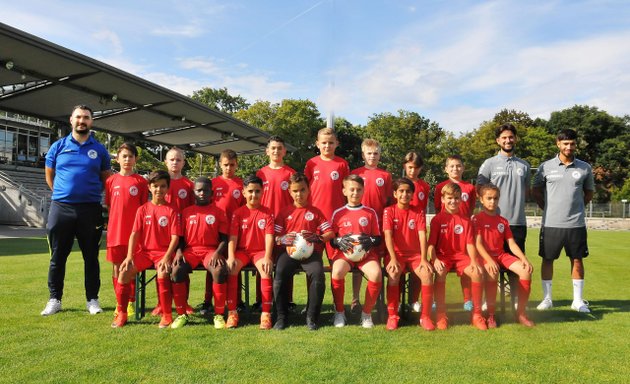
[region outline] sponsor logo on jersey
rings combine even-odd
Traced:
[[[368,226],[369,222],[368,218],[366,217],[360,217],[358,221],[360,226],[364,227]]]
[[[237,189],[235,189],[232,193],[233,198],[236,199],[240,198],[241,194],[241,191]]]
[[[186,190],[184,189],[180,189],[177,194],[180,199],[185,199],[187,196],[188,195]]]
[[[132,196],[136,196],[138,193],[138,188],[135,186],[131,186],[129,189],[129,194]]]
[[[216,220],[215,216],[210,214],[206,216],[205,220],[208,225],[210,225],[214,224]]]
[[[409,229],[413,229],[412,230],[416,228],[416,224],[415,219],[411,219],[408,221],[408,225]]]
[[[581,175],[579,171],[573,171],[572,176],[575,180],[579,179]]]
[[[497,227],[497,228],[500,233],[504,233],[505,229],[505,227],[503,223],[499,223]]]
[[[330,178],[333,180],[338,180],[339,178],[339,173],[336,171],[332,171],[330,174]]]
[[[523,176],[524,172],[524,171],[522,168],[518,168],[517,167],[516,172],[518,176]]]
[[[458,224],[456,225],[455,225],[454,229],[454,233],[457,234],[462,234],[464,230],[462,225]]]
[[[266,225],[266,219],[260,219],[257,223],[257,224],[260,229],[264,229]]]
[[[425,195],[424,192],[419,192],[418,197],[419,200],[423,200],[425,199]]]
[[[88,157],[92,159],[96,159],[98,156],[98,152],[96,150],[92,149],[87,152]]]
[[[382,187],[383,186],[385,182],[383,178],[377,178],[376,180],[376,184],[378,187]]]
[[[465,192],[463,192],[461,196],[462,201],[467,202],[469,199],[469,194]]]
[[[161,216],[158,220],[158,224],[162,227],[166,227],[168,224],[168,217],[164,216]]]
[[[314,214],[312,212],[308,211],[307,211],[304,216],[305,220],[308,221],[312,221],[314,218]]]
[[[282,181],[280,185],[281,189],[284,191],[288,190],[289,186],[289,185],[288,181]]]

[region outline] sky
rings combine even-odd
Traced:
[[[185,95],[204,87],[227,88],[231,94],[244,96],[250,103],[260,100],[279,102],[285,99],[308,99],[315,102],[324,119],[331,112],[355,124],[366,124],[372,115],[407,110],[416,112],[455,133],[469,132],[504,108],[526,112],[533,118],[549,119],[550,113],[580,104],[595,106],[617,116],[630,114],[630,1],[511,1],[313,0],[243,1],[186,0],[81,2],[61,0],[21,0],[3,3],[0,13],[1,22],[116,67]]]

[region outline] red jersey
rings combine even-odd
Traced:
[[[401,209],[395,204],[385,208],[383,216],[383,231],[392,231],[394,245],[394,249],[397,255],[409,256],[421,253],[419,236],[426,236],[426,221],[424,213],[413,208]],[[425,231],[425,234],[419,234],[420,231]]]
[[[343,179],[350,173],[347,161],[336,155],[332,160],[327,161],[322,159],[319,155],[307,161],[304,173],[309,181],[310,192],[310,197],[312,205],[320,209],[329,220],[330,220],[334,211],[345,204],[346,200],[342,192],[343,186]]]
[[[170,179],[169,190],[165,197],[166,203],[179,213],[185,208],[195,204],[194,189],[194,183],[187,178],[182,176],[180,179]]]
[[[237,177],[230,179],[224,178],[223,176],[219,176],[212,179],[213,193],[213,198],[214,204],[225,212],[229,222],[232,216],[232,215],[236,209],[244,204],[244,199],[242,195],[243,183],[241,178]]]
[[[299,208],[292,205],[286,206],[280,212],[275,221],[275,233],[279,235],[291,232],[299,232],[303,230],[307,230],[314,233],[324,234],[332,231],[331,225],[320,210],[316,207],[310,206]],[[317,251],[322,252],[324,245],[316,242],[315,247]]]
[[[333,230],[337,236],[343,236],[347,234],[365,234],[373,236],[381,236],[378,217],[374,209],[363,205],[356,207],[351,207],[346,205],[334,211],[331,222]],[[334,249],[334,259],[342,252],[339,249]],[[374,252],[376,248],[372,248],[368,253]]]
[[[229,236],[237,236],[238,240],[236,250],[240,250],[250,252],[259,252],[265,250],[265,238],[267,234],[274,234],[274,221],[273,216],[268,208],[261,206],[257,209],[251,209],[246,206],[243,206],[236,209],[231,219],[229,230]]]
[[[472,184],[462,181],[457,183],[460,187],[462,191],[461,201],[462,201],[459,208],[460,214],[469,217],[473,214],[476,202],[476,193],[475,188]],[[453,181],[447,180],[438,184],[435,189],[434,198],[434,204],[436,213],[440,212],[442,207],[441,198],[441,192],[443,187]]]
[[[224,211],[218,208],[213,204],[203,206],[195,205],[185,208],[182,213],[182,231],[184,236],[187,249],[191,247],[194,252],[202,251],[206,251],[210,249],[216,249],[220,242],[219,233],[228,234],[228,221]]]
[[[139,235],[139,246],[146,251],[155,251],[166,252],[170,244],[172,234],[173,235],[181,236],[181,231],[179,215],[174,209],[167,205],[156,205],[149,201],[143,205],[137,210],[133,227],[133,231]]]
[[[483,211],[472,217],[472,221],[474,226],[475,235],[481,234],[485,248],[491,256],[496,257],[504,252],[504,242],[513,237],[509,223],[505,218],[499,215],[489,215]]]
[[[362,199],[362,204],[369,207],[373,208],[376,212],[379,218],[382,219],[383,215],[383,211],[387,204],[388,200],[392,195],[392,178],[390,173],[380,168],[373,169],[369,169],[365,167],[359,167],[350,173],[358,175],[364,180],[364,193]]]
[[[413,182],[415,191],[411,201],[410,206],[418,209],[426,214],[427,210],[430,193],[430,186],[425,180],[419,179]]]
[[[109,208],[109,218],[107,230],[107,247],[113,247],[123,245],[127,245],[131,233],[137,209],[148,201],[148,182],[141,176],[137,174],[126,176],[118,174],[114,174],[106,180],[105,187],[105,203]]]
[[[467,244],[475,245],[471,220],[461,214],[451,214],[447,212],[440,212],[431,220],[430,227],[430,232],[428,244],[435,246],[437,258],[448,258],[456,254],[463,255],[468,255],[467,250]]]
[[[297,171],[286,165],[278,169],[274,169],[269,166],[266,166],[261,169],[255,174],[263,180],[263,190],[261,200],[261,205],[269,208],[274,215],[274,217],[278,215],[281,209],[289,205],[293,205],[293,200],[289,192],[289,178]]]

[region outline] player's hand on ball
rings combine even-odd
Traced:
[[[281,245],[287,245],[285,246],[293,245],[294,242],[296,237],[296,233],[294,232],[290,232],[278,238],[278,244]]]
[[[361,234],[357,239],[361,246],[366,252],[373,248],[377,243],[377,238],[375,237],[364,234]]]
[[[335,238],[331,240],[331,244],[335,247],[339,249],[343,252],[347,252],[354,248],[353,247],[352,238],[350,234],[343,235],[345,236]]]
[[[302,230],[301,233],[302,237],[308,242],[313,243],[321,243],[322,241],[322,237],[310,231],[306,230]]]

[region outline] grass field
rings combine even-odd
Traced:
[[[530,313],[537,326],[531,330],[512,323],[510,310],[498,329],[486,332],[477,331],[467,323],[467,314],[462,312],[459,284],[451,278],[447,287],[453,325],[448,331],[427,333],[416,326],[417,317],[394,332],[388,332],[382,323],[370,331],[359,328],[357,319],[349,319],[352,325],[337,330],[328,323],[332,317],[331,294],[327,289],[323,319],[325,326],[316,332],[306,331],[302,318],[296,315],[290,328],[282,332],[257,330],[257,316],[252,316],[248,324],[235,330],[215,330],[205,319],[195,318],[191,325],[179,330],[159,330],[156,318],[149,317],[120,329],[109,328],[115,302],[108,263],[103,261],[101,299],[106,313],[90,317],[85,309],[81,255],[75,251],[69,258],[62,313],[46,318],[39,315],[48,297],[46,282],[48,259],[46,239],[0,239],[0,382],[122,382],[126,383],[223,382],[295,383],[300,382],[375,383],[388,382],[491,383],[626,383],[630,375],[630,285],[628,277],[630,262],[629,232],[589,231],[590,255],[586,263],[585,297],[591,302],[592,314],[580,314],[570,310],[572,294],[568,260],[564,256],[557,262],[554,283],[554,309],[543,314],[533,309],[541,297],[539,271],[535,271]],[[202,297],[203,275],[197,272],[192,279],[191,305],[199,303]],[[535,267],[539,267],[536,243],[538,232],[533,230],[529,234],[527,246]],[[303,275],[296,278],[296,301],[300,310],[305,301]],[[148,306],[155,304],[155,289],[149,286]]]

